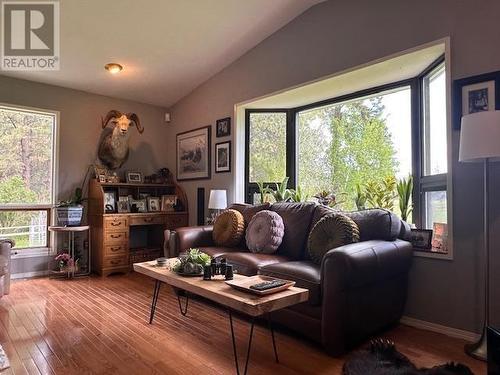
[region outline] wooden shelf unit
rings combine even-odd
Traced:
[[[128,272],[132,267],[132,263],[142,261],[153,260],[162,255],[163,243],[163,233],[165,229],[173,229],[188,225],[188,204],[185,192],[178,184],[141,184],[119,183],[101,183],[95,179],[91,179],[89,186],[88,202],[89,216],[89,224],[91,228],[92,254],[92,270],[103,276],[118,272]],[[116,197],[132,195],[137,200],[140,194],[147,194],[161,198],[161,195],[176,195],[186,211],[178,212],[168,212],[164,211],[136,213],[106,213],[104,209],[104,194],[108,191],[116,192]],[[136,239],[145,242],[138,245]]]

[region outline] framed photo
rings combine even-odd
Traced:
[[[130,212],[130,204],[128,196],[120,196],[118,200],[118,204],[117,209],[118,213],[126,213]]]
[[[220,119],[216,121],[216,137],[225,137],[230,135],[231,133],[231,117],[227,117],[227,118]]]
[[[434,251],[446,253],[448,252],[447,240],[448,242],[448,225],[445,223],[433,223],[433,230],[432,247]]]
[[[161,206],[160,205],[160,198],[156,197],[147,197],[147,201],[148,211],[153,212],[160,211]]]
[[[103,174],[99,175],[98,174],[98,179],[100,183],[106,183],[107,181],[107,179],[106,175],[101,175]]]
[[[454,129],[460,129],[461,120],[462,116],[473,113],[484,111],[492,111],[500,108],[500,71],[465,78],[454,81]]]
[[[215,144],[215,173],[220,173],[231,172],[231,141],[223,142]]]
[[[106,213],[112,213],[116,211],[116,192],[112,191],[105,191],[104,194],[104,208]]]
[[[177,203],[177,196],[175,195],[163,195],[161,201],[161,210],[164,211],[174,211],[174,207]]]
[[[104,166],[96,165],[94,163],[93,168],[94,168],[95,178],[100,179],[98,178],[102,175],[106,177],[109,173],[108,169]]]
[[[130,171],[126,173],[126,182],[129,183],[141,183],[143,182],[143,178],[142,174],[143,173]]]
[[[140,212],[142,213],[147,212],[147,204],[146,199],[141,199],[137,200],[131,200],[130,202],[130,206],[131,212]]]
[[[426,250],[430,250],[432,247],[432,242],[433,230],[421,229],[411,229],[411,241],[413,248],[418,249]]]
[[[208,126],[186,132],[177,134],[176,156],[177,172],[177,180],[184,180],[207,179],[211,178],[211,171],[210,167],[211,161],[211,126]]]

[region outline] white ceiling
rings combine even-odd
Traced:
[[[96,0],[65,0],[60,2],[61,34],[61,70],[53,72],[1,72],[6,75],[77,89],[100,94],[168,107],[313,5],[325,0]],[[125,66],[123,72],[113,77],[102,68],[107,62],[117,62]]]
[[[415,77],[445,53],[445,41],[433,45],[416,49],[412,51],[402,52],[396,55],[385,58],[380,61],[368,63],[361,67],[356,67],[346,71],[289,89],[241,104],[245,108],[294,108],[332,98],[338,97],[363,90]]]

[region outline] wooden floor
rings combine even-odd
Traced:
[[[188,316],[183,317],[179,312],[176,298],[166,286],[161,289],[154,325],[147,324],[153,285],[152,280],[135,274],[125,276],[97,277],[68,281],[60,280],[36,279],[13,282],[11,294],[0,299],[0,341],[10,360],[11,368],[4,373],[25,374],[51,373],[69,374],[235,374],[227,316],[224,311],[201,301],[190,301]],[[340,374],[344,359],[334,359],[324,354],[316,345],[281,331],[276,335],[281,364],[274,363],[269,332],[262,326],[255,329],[249,374]],[[461,350],[464,342],[441,335],[404,326],[400,326],[384,335],[395,341],[399,350],[420,366],[432,366],[452,360],[466,363],[478,375],[486,372],[484,364],[466,357]],[[249,324],[238,318],[235,325],[240,357],[244,357]]]

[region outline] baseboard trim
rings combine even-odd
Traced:
[[[472,342],[476,342],[480,337],[480,335],[473,332],[458,329],[442,325],[421,320],[405,316],[400,319],[400,323],[416,328],[430,331],[443,334],[451,337],[456,338],[462,339],[466,341]]]
[[[49,271],[45,270],[43,271],[34,271],[30,272],[20,273],[11,274],[11,279],[21,279],[37,277],[41,277],[49,275]]]

